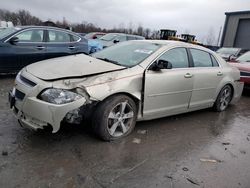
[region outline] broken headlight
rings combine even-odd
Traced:
[[[84,97],[74,92],[66,90],[60,89],[51,88],[46,90],[38,97],[42,100],[50,103],[57,104],[64,104],[72,102],[80,99]]]

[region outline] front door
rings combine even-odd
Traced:
[[[44,37],[44,31],[41,29],[31,29],[29,30],[22,31],[18,34],[14,36],[18,38],[18,42],[16,42],[12,44],[11,43],[7,41],[6,43],[9,47],[9,51],[7,52],[11,53],[12,51],[12,54],[8,54],[12,57],[5,63],[7,69],[10,71],[17,71],[26,66],[29,64],[45,59],[46,47],[45,48]]]
[[[160,60],[164,60],[170,62],[172,65],[172,69],[161,69],[160,71],[146,70],[145,77],[144,99],[143,112],[144,119],[149,119],[153,118],[162,117],[183,112],[188,109],[189,103],[191,97],[193,85],[193,77],[190,73],[189,62],[186,48],[175,48],[169,50],[157,59]]]

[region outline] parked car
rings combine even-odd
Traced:
[[[106,34],[107,33],[99,32],[92,32],[87,34],[83,37],[86,38],[87,40],[90,39],[98,39]]]
[[[126,34],[122,33],[110,33],[108,34],[107,34],[102,37],[98,40],[99,42],[103,47],[104,48],[111,46],[119,42],[122,42],[132,40],[144,40],[145,38],[141,36],[135,35]]]
[[[236,59],[238,57],[248,51],[247,49],[237,48],[236,48],[225,47],[221,48],[216,51],[224,60],[229,61]]]
[[[0,32],[4,30],[5,29],[7,28],[3,27],[0,27]]]
[[[121,138],[129,134],[133,129],[138,120],[148,120],[211,107],[216,111],[224,111],[230,103],[236,102],[241,97],[243,83],[239,82],[240,74],[238,69],[229,65],[214,52],[203,47],[186,43],[174,41],[154,41],[142,40],[140,41],[129,41],[118,44],[93,54],[92,57],[83,54],[46,60],[28,66],[20,71],[16,78],[14,89],[9,94],[10,105],[22,126],[34,129],[40,129],[51,125],[53,134],[60,129],[61,122],[78,123],[87,118],[92,118],[93,129],[103,140],[113,140]]]
[[[103,47],[101,43],[94,39],[88,39],[88,53],[91,54],[99,51],[103,49]]]
[[[77,34],[82,36],[83,37],[88,33],[77,33]]]
[[[234,61],[230,62],[229,63],[235,67],[237,67],[240,71],[240,77],[241,81],[245,83],[244,87],[250,89],[250,51],[245,53],[239,57]]]
[[[23,67],[34,62],[46,59],[62,56],[75,54],[82,53],[88,53],[88,45],[87,40],[73,32],[59,28],[43,26],[24,26],[22,27],[17,27],[7,28],[0,32],[0,73],[4,73],[17,72]]]

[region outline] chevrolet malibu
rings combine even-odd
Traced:
[[[14,88],[9,94],[10,105],[22,126],[34,129],[42,129],[48,126],[52,127],[53,134],[58,131],[62,122],[77,123],[82,123],[91,118],[94,131],[104,140],[108,141],[121,138],[131,133],[137,121],[153,119],[212,107],[216,111],[224,111],[230,103],[236,102],[241,96],[243,85],[240,81],[240,74],[238,70],[228,64],[215,53],[203,47],[176,41],[147,41],[130,41],[118,44],[89,56],[82,54],[46,60],[27,66],[20,71],[16,78]]]

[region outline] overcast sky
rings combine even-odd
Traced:
[[[52,21],[61,20],[65,17],[68,22],[74,23],[78,23],[85,21],[93,23],[103,28],[109,28],[123,26],[128,27],[131,22],[135,28],[139,24],[146,28],[154,29],[158,30],[164,28],[173,29],[177,30],[179,34],[185,32],[196,35],[199,40],[204,40],[208,34],[209,30],[213,29],[216,37],[218,36],[220,27],[223,27],[225,18],[225,12],[248,10],[250,10],[250,0],[0,0],[1,8],[13,11],[20,9],[28,10],[32,14],[44,20],[52,19]]]

